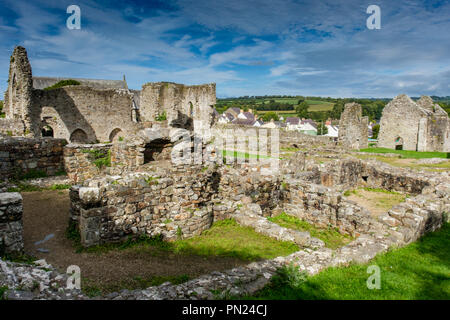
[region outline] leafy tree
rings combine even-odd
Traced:
[[[278,114],[274,112],[268,112],[264,114],[262,118],[264,120],[262,121],[269,122],[272,118],[274,121],[278,121],[279,119]]]
[[[5,113],[3,113],[3,101],[0,101],[0,118],[5,118]]]
[[[320,135],[324,135],[328,133],[328,129],[324,123],[325,122],[321,121],[318,123],[317,130],[317,134]]]
[[[381,125],[377,124],[373,126],[372,129],[372,139],[377,139],[378,137],[379,132],[380,128],[380,126]]]
[[[309,105],[305,102],[307,101],[304,101],[300,103],[296,108],[297,115],[301,118],[308,118],[308,111]]]

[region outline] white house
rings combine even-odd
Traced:
[[[286,120],[286,129],[291,131],[296,130],[298,131],[300,127],[300,119],[297,117],[287,117]]]
[[[328,130],[327,134],[325,134],[325,136],[336,137],[338,137],[338,126],[333,125],[329,125],[327,124],[326,126]]]

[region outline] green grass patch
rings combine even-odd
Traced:
[[[7,192],[38,192],[50,190],[50,191],[71,189],[71,185],[67,184],[55,184],[47,188],[44,188],[30,184],[21,182],[15,182],[16,187],[11,187],[7,189]]]
[[[80,85],[82,84],[78,81],[70,79],[66,80],[62,80],[53,85],[43,89],[46,90],[51,90],[67,86],[72,85]]]
[[[422,158],[450,158],[450,153],[444,152],[421,152],[417,151],[401,150],[397,150],[385,148],[364,148],[366,149],[362,149],[358,150],[361,152],[374,153],[388,153],[399,154],[403,158],[421,159]]]
[[[88,154],[88,158],[91,162],[92,163],[97,166],[98,169],[102,169],[104,167],[110,167],[111,165],[111,151],[109,150],[88,149],[87,149],[83,149],[82,152]]]
[[[308,277],[300,286],[287,285],[278,283],[279,278],[273,278],[272,282],[256,295],[246,299],[284,299],[288,300],[307,299],[327,299],[376,300],[409,300],[416,299],[420,300],[437,299],[450,300],[450,256],[449,252],[450,242],[450,224],[446,223],[439,231],[428,234],[418,241],[400,249],[395,249],[383,254],[379,254],[369,264],[354,264],[348,267],[331,267],[314,276]],[[369,276],[366,269],[371,265],[377,265],[381,271],[381,289],[368,289],[366,283]]]
[[[211,228],[203,232],[201,235],[187,239],[170,242],[163,241],[161,236],[157,237],[150,237],[143,235],[136,238],[129,238],[125,241],[120,243],[111,243],[85,248],[81,247],[80,242],[80,237],[75,223],[71,223],[68,228],[66,234],[68,238],[74,241],[77,252],[81,252],[96,253],[100,254],[112,250],[123,250],[127,249],[140,250],[156,250],[155,255],[170,252],[178,254],[205,256],[213,256],[232,257],[247,261],[251,261],[263,259],[270,259],[275,257],[288,255],[299,250],[299,247],[292,242],[282,241],[277,240],[258,233],[249,227],[243,227],[237,224],[234,220],[227,219],[214,223]]]
[[[9,288],[6,286],[0,286],[0,300],[5,300],[5,296],[4,298],[5,293]]]
[[[301,231],[305,231],[309,232],[311,236],[319,239],[324,241],[326,247],[334,249],[341,247],[345,245],[353,240],[353,238],[349,236],[340,234],[336,228],[320,229],[311,224],[296,217],[287,214],[284,212],[277,216],[268,218],[268,220],[281,226],[287,228]]]

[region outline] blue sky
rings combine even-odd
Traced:
[[[27,48],[34,75],[90,78],[121,79],[125,73],[130,88],[139,89],[145,82],[168,81],[190,84],[217,83],[217,97],[278,94],[295,95],[315,95],[337,97],[392,97],[402,93],[414,96],[423,95],[450,95],[450,0],[432,1],[327,0],[323,1],[228,0],[122,1],[0,0],[0,98],[6,89],[10,54],[16,44]],[[75,4],[81,8],[81,30],[70,30],[66,28],[67,6]],[[371,3],[381,7],[381,30],[366,29],[367,8]]]

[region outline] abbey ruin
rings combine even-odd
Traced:
[[[338,141],[326,136],[312,136],[293,131],[217,124],[214,106],[216,102],[215,84],[188,86],[165,82],[143,84],[141,91],[129,90],[126,81],[33,77],[25,48],[17,47],[11,57],[8,89],[5,95],[6,119],[0,119],[0,251],[7,254],[29,252],[41,258],[32,266],[0,259],[0,285],[8,288],[6,294],[9,299],[90,299],[83,291],[65,286],[68,276],[65,272],[66,264],[77,265],[78,260],[68,258],[55,267],[47,264],[56,258],[38,246],[45,240],[35,241],[27,237],[23,229],[34,230],[31,220],[40,218],[29,214],[34,202],[25,209],[26,194],[20,190],[28,173],[41,172],[43,177],[25,180],[33,186],[43,186],[48,193],[54,181],[67,184],[66,193],[51,195],[65,197],[66,208],[47,218],[54,237],[45,241],[64,242],[66,253],[76,249],[67,245],[65,230],[71,225],[82,249],[147,237],[159,237],[166,243],[196,238],[218,222],[228,218],[268,238],[287,242],[295,247],[294,253],[269,259],[256,259],[250,263],[236,264],[231,268],[205,272],[180,284],[165,283],[136,290],[118,290],[106,295],[97,295],[95,299],[212,299],[230,294],[234,296],[253,294],[264,287],[282,266],[290,265],[312,275],[328,267],[368,262],[378,254],[394,247],[402,247],[439,228],[450,219],[450,180],[447,170],[434,167],[430,171],[427,163],[416,163],[420,170],[393,166],[380,160],[381,154],[370,156],[358,150],[368,146],[368,118],[362,116],[361,106],[355,103],[347,104],[341,118]],[[400,144],[404,150],[448,150],[448,115],[427,97],[423,97],[416,103],[403,95],[391,100],[383,113],[379,145],[394,149]],[[349,241],[337,247],[330,247],[309,232],[282,226],[269,219],[282,214],[301,220],[320,230],[334,230]],[[356,189],[380,190],[401,195],[404,200],[379,211],[352,197]],[[75,80],[79,83],[57,88],[50,87],[62,80]],[[433,164],[448,163],[447,159],[433,159]],[[249,146],[254,143],[256,154],[249,154]],[[400,159],[394,153],[388,159]],[[186,153],[199,156],[185,158]],[[133,263],[123,258],[122,264]]]
[[[422,151],[435,151],[450,152],[450,120],[447,114],[438,104],[434,103],[430,97],[422,96],[416,103],[406,95],[399,95],[392,100],[384,109],[380,123],[380,129],[378,146],[392,149]]]
[[[140,130],[151,128],[157,119],[164,119],[168,127],[193,130],[194,122],[199,121],[214,124],[213,107],[216,103],[215,84],[188,86],[172,83],[148,83],[142,86],[142,91],[128,90],[126,81],[75,79],[80,84],[49,90],[45,90],[65,78],[33,77],[31,67],[24,47],[16,47],[11,57],[8,81],[8,88],[5,94],[5,107],[6,119],[0,119],[0,130],[5,134],[10,131],[19,136],[34,138],[45,136],[64,139],[69,142],[84,143],[109,142],[120,137],[124,138],[137,135]]]

